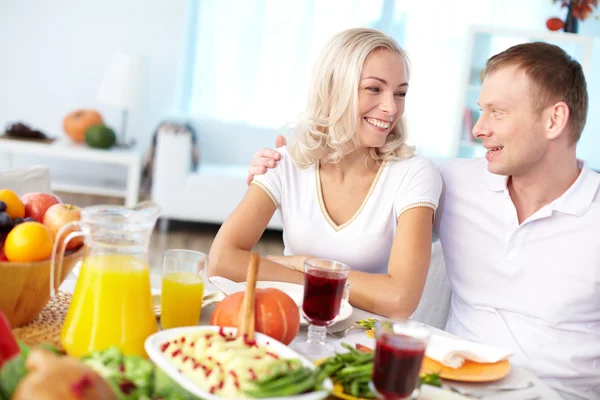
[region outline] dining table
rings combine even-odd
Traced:
[[[441,388],[426,385],[422,385],[419,400],[458,400],[473,399],[496,400],[562,400],[561,396],[533,374],[525,368],[512,363],[509,373],[502,379],[491,382],[472,383],[444,380]],[[346,352],[341,343],[352,345],[360,344],[375,349],[375,339],[369,337],[364,329],[355,322],[371,318],[378,319],[386,319],[381,316],[352,306],[352,313],[348,318],[339,321],[328,327],[327,342],[334,345],[335,352]],[[199,325],[210,325],[210,317],[219,301],[210,301],[202,309]],[[307,329],[306,325],[301,325],[299,332],[290,345],[294,349],[294,344],[307,340]],[[76,277],[72,276],[61,285],[61,290],[72,294],[75,284]],[[209,294],[220,290],[209,281],[205,281],[205,297]],[[431,326],[426,326],[432,334],[454,336],[449,333]],[[336,397],[330,396],[330,400]]]
[[[418,400],[447,400],[472,399],[497,400],[561,400],[561,396],[524,367],[512,364],[509,373],[503,378],[497,381],[481,383],[469,383],[443,380],[443,385],[441,389],[427,385],[422,385],[421,393]],[[369,338],[366,333],[356,322],[370,318],[385,319],[381,316],[352,306],[352,313],[350,317],[334,324],[328,328],[327,342],[333,344],[336,352],[347,352],[341,345],[345,343],[353,346],[360,344],[375,349],[375,339]],[[213,303],[203,307],[200,320],[200,325],[209,325],[212,312],[217,304]],[[290,345],[293,349],[295,343],[305,341],[307,336],[307,327],[302,325],[297,335]],[[449,333],[431,326],[427,326],[431,333],[440,335],[453,336]],[[207,280],[205,290],[205,294],[220,290]]]

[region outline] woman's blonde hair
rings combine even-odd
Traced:
[[[361,145],[357,131],[357,125],[359,121],[358,91],[361,72],[365,61],[372,52],[381,49],[389,50],[402,56],[406,63],[407,73],[409,68],[409,62],[405,53],[392,38],[377,30],[362,28],[356,28],[341,32],[329,40],[316,62],[312,75],[306,113],[300,117],[295,128],[295,138],[290,145],[290,154],[295,163],[301,167],[307,167],[319,161],[331,163],[339,162],[343,156],[352,152]],[[369,149],[369,157],[378,162],[408,158],[414,154],[414,149],[406,144],[406,128],[401,116],[382,147]]]

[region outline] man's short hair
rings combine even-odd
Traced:
[[[577,142],[580,138],[586,122],[588,107],[588,97],[586,81],[581,65],[558,46],[543,42],[531,42],[517,45],[491,57],[487,62],[485,72],[486,76],[498,69],[509,66],[515,66],[523,70],[533,84],[534,90],[532,97],[534,104],[534,109],[539,113],[556,102],[563,101],[568,105],[570,112],[568,126],[573,143]]]

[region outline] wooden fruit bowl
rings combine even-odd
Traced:
[[[0,309],[7,317],[13,328],[20,327],[34,320],[43,309],[50,299],[50,271],[51,259],[37,262],[0,262]],[[82,245],[79,249],[66,253],[63,260],[62,269],[62,274],[57,285],[58,287],[64,280],[84,254],[84,248]]]

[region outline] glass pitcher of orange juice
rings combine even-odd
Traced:
[[[55,291],[55,276],[61,276],[63,255],[68,241],[78,236],[83,236],[86,249],[70,306],[61,332],[61,342],[68,355],[79,357],[113,346],[119,347],[124,354],[145,356],[144,343],[146,338],[157,331],[157,322],[153,310],[148,262],[147,256],[150,237],[160,212],[159,206],[151,202],[145,202],[132,209],[122,206],[93,206],[82,209],[81,220],[66,224],[57,234],[51,264],[51,292]]]

